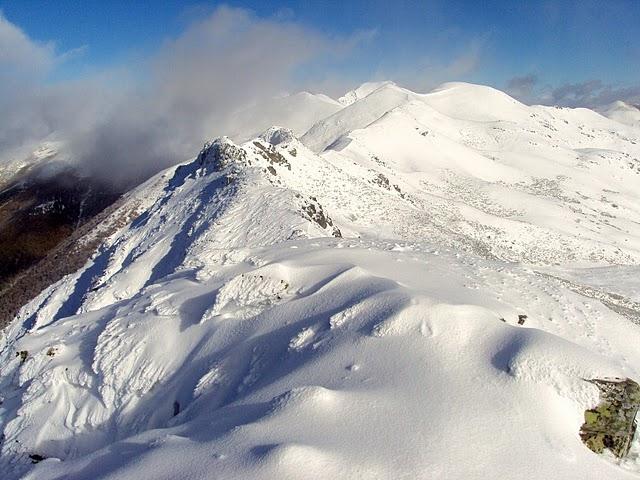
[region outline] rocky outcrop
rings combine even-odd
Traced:
[[[303,217],[319,226],[322,229],[331,231],[331,235],[337,238],[342,237],[341,231],[333,224],[333,221],[328,214],[326,214],[324,210],[315,197],[310,197],[309,200],[305,199],[301,208]]]
[[[205,143],[196,160],[196,164],[200,166],[210,167],[215,171],[221,170],[236,160],[244,160],[246,157],[246,152],[240,147],[235,144],[226,137],[220,137],[211,142]]]
[[[607,450],[620,459],[625,457],[629,451],[636,429],[635,417],[640,407],[640,385],[629,379],[594,379],[589,381],[597,386],[600,391],[600,402],[595,408],[585,411],[585,421],[580,430],[580,437],[587,447],[593,451],[600,454]]]

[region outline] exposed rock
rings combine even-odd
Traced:
[[[270,144],[268,144],[268,147],[257,141],[253,141],[253,145],[257,147],[260,155],[272,164],[282,165],[288,168],[288,170],[291,170],[291,166],[287,159],[281,154]]]
[[[35,464],[45,460],[46,457],[43,456],[38,454],[33,454],[29,455],[29,457],[32,461],[33,464]]]
[[[383,174],[379,173],[373,178],[372,182],[386,189],[386,190],[390,190],[390,182],[388,178]]]
[[[332,220],[329,215],[325,213],[321,205],[317,201],[316,197],[310,197],[310,200],[305,201],[301,208],[302,208],[302,216],[315,223],[323,229],[327,230],[330,226],[332,236],[338,238],[342,237],[341,231],[334,225]]]
[[[594,379],[589,381],[598,387],[600,391],[600,403],[594,408],[585,411],[585,421],[580,430],[580,437],[587,447],[598,454],[608,450],[619,459],[625,457],[629,451],[636,429],[635,417],[640,407],[640,386],[631,379]]]
[[[246,153],[243,149],[232,142],[226,137],[220,137],[211,142],[205,143],[196,160],[196,164],[203,166],[212,166],[215,171],[221,170],[233,162],[238,160],[242,161],[246,159]]]
[[[401,190],[399,186],[396,184],[394,184],[393,187],[402,199],[405,199],[406,196],[405,195]]]

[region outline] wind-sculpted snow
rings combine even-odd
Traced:
[[[290,130],[276,127],[241,145],[223,137],[207,144],[196,158],[161,173],[131,193],[120,208],[140,215],[107,237],[85,266],[51,286],[23,308],[0,338],[0,426],[3,432],[0,463],[4,478],[51,479],[144,478],[366,478],[635,478],[640,470],[640,444],[635,439],[629,456],[620,464],[593,453],[579,439],[584,411],[598,403],[598,388],[584,379],[611,377],[640,378],[640,304],[637,271],[640,260],[640,132],[588,111],[525,106],[497,91],[454,83],[423,96],[387,84],[365,86],[343,101],[345,107],[314,126],[300,142]]]
[[[213,474],[225,478],[299,478],[301,468],[307,478],[390,478],[396,475],[457,478],[488,472],[507,478],[582,477],[625,478],[624,470],[593,455],[576,436],[584,412],[597,398],[597,390],[581,379],[597,376],[636,375],[638,332],[601,304],[520,267],[440,250],[425,244],[402,244],[337,239],[300,241],[247,251],[245,257],[219,267],[215,275],[201,280],[190,271],[166,278],[129,300],[63,319],[20,338],[4,353],[5,437],[3,456],[6,472],[21,472],[28,453],[57,458],[43,461],[25,478],[204,478]],[[516,325],[520,313],[529,314],[526,326]],[[23,363],[11,349],[30,352]]]

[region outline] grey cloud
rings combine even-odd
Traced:
[[[424,58],[421,65],[399,71],[395,71],[390,76],[388,71],[380,71],[376,77],[381,80],[391,79],[414,91],[426,92],[445,82],[454,81],[462,81],[480,68],[485,52],[485,45],[487,41],[487,36],[475,38],[468,42],[463,50],[445,62],[438,62],[429,57]]]
[[[569,83],[558,86],[554,86],[546,84],[542,85],[537,75],[533,74],[514,77],[507,82],[506,92],[524,103],[531,104],[553,105],[573,107],[582,107],[598,109],[620,99],[629,103],[640,103],[640,84],[628,86],[618,86],[606,84],[599,80],[592,80],[576,83]]]
[[[507,86],[506,92],[513,96],[520,98],[525,98],[531,96],[535,87],[537,86],[538,82],[538,76],[534,74],[529,74],[524,76],[514,77],[508,81]]]
[[[41,73],[45,72],[51,68],[55,62],[55,52],[53,44],[49,43],[41,43],[35,42],[26,36],[24,32],[7,20],[0,10],[0,65],[3,73],[0,78],[5,77],[5,81],[8,73],[12,75]]]
[[[164,167],[195,153],[204,140],[223,133],[231,113],[252,103],[265,96],[274,95],[290,87],[293,69],[302,64],[324,48],[326,40],[319,35],[292,24],[257,19],[247,11],[224,7],[194,24],[181,37],[166,42],[157,55],[150,59],[147,66],[148,78],[143,89],[136,89],[124,95],[96,127],[75,137],[72,148],[96,174],[109,175],[114,171],[121,171],[127,176],[140,177]]]
[[[551,95],[552,102],[559,105],[575,107],[580,106],[591,108],[598,108],[609,104],[618,100],[622,100],[628,103],[636,103],[640,102],[640,84],[626,87],[620,87],[604,84],[599,79],[585,82],[573,84],[566,84],[552,90]]]
[[[344,45],[354,46],[369,39],[373,33],[359,32],[348,38],[329,38],[318,32],[278,18],[262,19],[243,9],[221,7],[192,23],[179,37],[165,41],[154,55],[139,62],[138,67],[126,67],[54,86],[38,80],[10,86],[0,85],[0,107],[11,114],[0,117],[0,150],[38,141],[50,134],[62,138],[67,144],[71,156],[92,173],[115,182],[130,183],[195,154],[205,140],[225,133],[231,114],[264,98],[304,87],[295,82],[296,71],[318,56],[344,53]],[[25,43],[25,57],[44,72],[58,56],[51,48],[31,41],[5,19],[12,36]],[[39,60],[44,52],[49,52],[49,63]]]

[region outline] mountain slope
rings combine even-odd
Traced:
[[[387,186],[398,185],[405,194],[406,203],[414,203],[423,219],[419,221],[399,221],[395,228],[416,230],[424,225],[437,226],[439,241],[461,243],[502,258],[549,263],[560,261],[585,262],[637,263],[639,247],[637,183],[640,178],[640,131],[623,128],[591,111],[526,106],[488,87],[452,84],[425,95],[416,95],[388,85],[314,126],[301,140],[334,165],[353,164],[358,176],[381,174],[388,179]],[[379,96],[393,100],[384,105]],[[347,122],[342,118],[356,109]]]
[[[6,298],[7,291],[25,270],[36,264],[81,226],[117,199],[122,192],[116,187],[83,174],[82,170],[68,161],[59,143],[48,142],[30,154],[5,163],[0,169],[0,294]],[[4,319],[0,317],[0,326]]]
[[[635,439],[628,459],[617,463],[587,450],[578,434],[586,410],[598,403],[598,389],[584,379],[618,376],[640,379],[640,304],[637,271],[640,260],[640,217],[638,195],[640,133],[588,111],[525,106],[499,92],[479,86],[450,84],[423,96],[386,83],[316,124],[299,140],[288,129],[274,128],[240,145],[224,137],[207,144],[196,158],[158,174],[123,198],[119,213],[137,217],[106,232],[101,246],[83,267],[52,285],[22,309],[0,338],[0,420],[3,432],[0,465],[8,478],[372,478],[635,478],[640,470],[640,443]]]
[[[73,249],[73,260],[61,268],[52,265],[62,249],[69,249],[69,243],[84,235],[84,224],[88,228],[110,216],[109,212],[97,217],[105,209],[121,211],[115,204],[132,184],[113,184],[90,173],[74,160],[63,141],[58,140],[52,135],[37,145],[26,145],[11,151],[1,152],[0,165],[0,294],[4,300],[0,306],[0,328],[13,317],[18,308],[63,274],[73,270],[86,261],[90,251],[85,246]],[[240,110],[227,119],[226,127],[234,138],[248,140],[277,122],[299,133],[304,133],[312,124],[342,108],[341,104],[324,95],[302,92],[297,94],[266,99],[248,109]],[[115,224],[121,220],[117,219],[106,223]],[[94,239],[86,244],[94,245]]]
[[[621,101],[616,101],[604,109],[603,113],[606,117],[626,125],[638,128],[640,128],[640,110],[638,106],[630,105]]]

